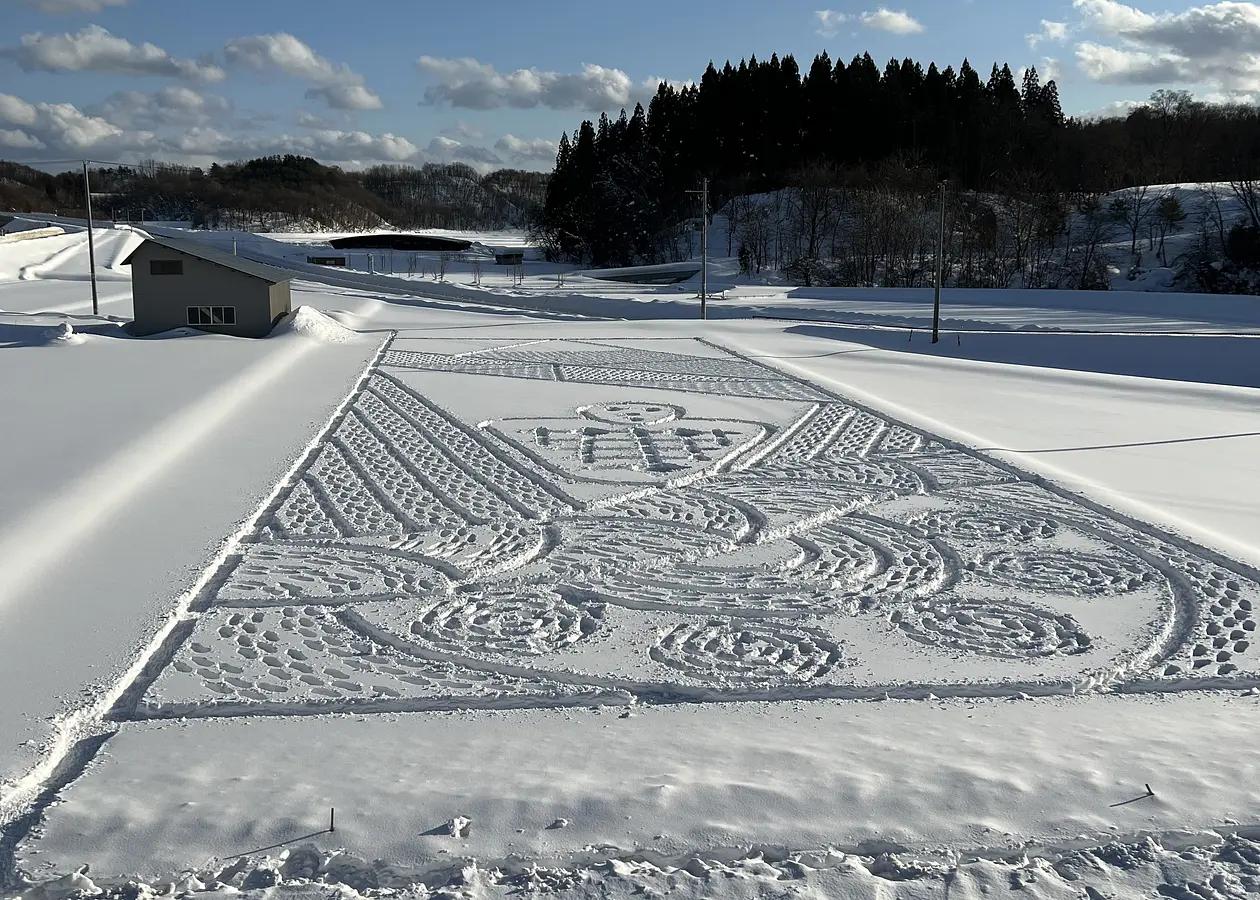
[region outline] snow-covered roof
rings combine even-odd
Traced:
[[[292,280],[297,275],[289,271],[218,250],[201,241],[149,236],[146,241],[177,252],[275,284]],[[145,244],[142,244],[123,261],[123,265],[130,265],[134,257]]]

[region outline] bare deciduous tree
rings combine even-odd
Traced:
[[[1112,199],[1108,208],[1114,219],[1125,227],[1125,233],[1131,237],[1131,253],[1136,259],[1138,255],[1137,243],[1139,235],[1150,220],[1153,212],[1164,194],[1161,190],[1145,185],[1135,185],[1119,191]]]
[[[1229,181],[1230,188],[1234,196],[1243,207],[1249,218],[1249,224],[1260,231],[1260,180],[1249,177]]]
[[[1158,236],[1158,243],[1157,256],[1164,266],[1168,265],[1166,249],[1166,239],[1169,234],[1177,231],[1188,216],[1177,197],[1171,193],[1167,193],[1160,201],[1155,212],[1155,225]]]

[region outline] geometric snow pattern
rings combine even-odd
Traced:
[[[1018,471],[711,344],[697,345],[697,355],[606,342],[556,340],[451,353],[389,349],[215,576],[149,675],[128,694],[120,718],[523,707],[573,703],[759,700],[899,696],[1006,695],[1109,689],[1135,692],[1260,685],[1260,573],[1055,490]],[[457,414],[469,391],[493,393],[500,377],[533,379],[528,415],[482,421]],[[612,388],[574,409],[568,382]],[[424,374],[454,372],[486,380],[474,384]]]

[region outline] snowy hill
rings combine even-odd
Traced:
[[[1074,201],[1048,195],[947,194],[946,210],[946,285],[976,288],[1077,288],[1150,291],[1247,290],[1247,277],[1221,280],[1231,228],[1252,221],[1229,183],[1140,186]],[[846,287],[928,287],[934,283],[940,212],[939,195],[875,184],[852,187],[810,185],[730,199],[714,216],[709,245],[722,271],[738,272],[746,282]]]

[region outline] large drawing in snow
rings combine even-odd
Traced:
[[[1011,469],[704,341],[469,341],[397,339],[196,603],[192,618],[115,713],[119,718],[544,706],[557,704],[1052,694],[1103,688],[1139,692],[1260,682],[1254,648],[1260,586],[1246,569],[1141,523],[1124,520]]]

